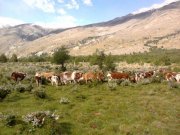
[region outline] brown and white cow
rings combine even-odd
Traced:
[[[51,81],[51,77],[56,74],[53,72],[43,72],[39,74],[42,76],[40,77],[43,77],[47,80]]]
[[[87,85],[88,81],[96,81],[96,80],[101,82],[104,81],[104,76],[103,72],[97,72],[95,73],[90,71],[85,73],[84,73],[80,79],[80,81],[83,80],[86,82]]]
[[[117,72],[111,72],[113,73],[108,73],[107,75],[108,81],[115,80],[125,79],[129,80],[130,78],[129,74],[125,73]]]
[[[166,73],[165,74],[165,79],[168,81],[172,81],[177,79],[175,78],[177,74],[178,73],[172,72],[168,72]]]
[[[11,75],[11,79],[12,79],[16,82],[22,81],[26,76],[27,74],[26,73],[18,72],[13,72]]]
[[[37,72],[35,75],[35,78],[37,86],[40,86],[38,85],[42,84],[42,78],[41,74]]]
[[[150,78],[154,76],[155,75],[155,71],[148,71],[144,72],[140,71],[142,72],[135,73],[135,78],[136,82],[140,81],[141,79]]]
[[[60,73],[59,77],[60,79],[61,84],[73,83],[71,82],[75,83],[78,83],[80,79],[81,78],[83,73],[78,71],[72,71],[74,72],[65,71],[67,72]]]

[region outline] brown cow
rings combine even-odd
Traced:
[[[21,81],[25,78],[27,74],[26,73],[18,72],[13,72],[11,75],[11,79],[12,79],[16,82]]]
[[[43,72],[39,74],[42,76],[40,77],[43,77],[47,80],[51,81],[51,77],[56,74],[53,72]]]
[[[113,73],[108,73],[107,76],[108,77],[108,81],[110,81],[114,79],[118,80],[122,79],[126,79],[129,80],[130,79],[129,74],[125,73],[115,72],[111,72]]]
[[[96,81],[94,80],[101,81],[101,83],[104,79],[104,74],[101,72],[93,73],[95,72],[87,72],[86,74],[85,72],[79,80],[82,81],[80,80],[85,80],[85,81],[87,85],[88,81]]]

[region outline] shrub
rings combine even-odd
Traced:
[[[130,86],[131,84],[132,83],[128,80],[123,80],[125,81],[122,81],[120,85],[123,86]]]
[[[62,97],[61,96],[60,102],[59,100],[60,104],[66,104],[70,103],[70,100],[68,98]]]
[[[158,75],[159,76],[154,76],[150,79],[151,83],[161,83],[163,79],[163,77]]]
[[[110,82],[109,80],[107,87],[108,85],[108,89],[112,90],[116,90],[117,86],[117,84],[116,80],[111,80]]]
[[[151,80],[149,79],[143,79],[139,81],[138,84],[142,85],[146,85],[151,83]]]
[[[44,90],[36,90],[35,89],[34,94],[35,97],[43,99],[47,97],[47,95]]]
[[[18,62],[18,59],[16,54],[13,54],[9,60],[11,62]]]
[[[6,121],[5,125],[7,126],[11,126],[9,127],[16,125],[16,116],[14,115],[8,115],[5,120]]]
[[[180,84],[179,84],[174,81],[168,81],[168,84],[169,88],[180,88]]]
[[[25,91],[31,92],[33,88],[32,84],[30,84],[25,87]]]
[[[15,90],[18,92],[23,93],[21,92],[25,92],[25,85],[19,84],[15,86]]]
[[[0,62],[4,63],[8,61],[8,60],[5,54],[1,54],[0,57]]]
[[[56,115],[55,112],[45,111],[40,111],[36,112],[30,113],[24,116],[23,117],[23,121],[28,123],[32,123],[33,127],[42,127],[44,124],[45,119],[49,118],[54,120],[58,120],[59,119],[59,115]]]
[[[5,87],[0,87],[0,100],[4,99],[10,92],[10,90]]]

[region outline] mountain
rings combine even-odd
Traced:
[[[41,27],[36,25],[28,24],[19,25],[14,27],[4,28],[0,29],[0,53],[6,53],[8,56],[15,52],[19,56],[25,56],[33,54],[40,54],[45,53],[52,54],[58,47],[63,46],[67,47],[72,55],[88,55],[93,53],[97,49],[102,50],[106,53],[119,54],[129,54],[135,52],[142,52],[149,51],[149,48],[156,47],[160,48],[173,49],[173,48],[180,49],[180,43],[179,45],[180,37],[180,1],[178,1],[165,6],[161,8],[157,9],[150,10],[142,13],[136,14],[129,14],[125,16],[116,18],[110,21],[93,24],[71,28],[65,29],[45,29]]]

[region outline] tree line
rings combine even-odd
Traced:
[[[63,65],[67,62],[72,63],[84,62],[88,62],[92,65],[98,65],[99,69],[104,70],[114,70],[115,68],[115,63],[118,62],[126,61],[128,63],[141,63],[139,64],[147,63],[151,63],[155,65],[170,65],[173,63],[180,64],[180,50],[177,49],[169,50],[154,48],[152,48],[149,52],[120,55],[116,55],[106,54],[104,52],[97,49],[92,55],[86,56],[70,56],[69,52],[66,48],[62,46],[62,47],[57,49],[51,57],[47,54],[43,54],[39,56],[35,55],[34,55],[27,57],[18,58],[16,54],[14,54],[9,58],[4,54],[0,54],[0,62],[45,62],[49,62],[62,65],[61,66],[61,70],[66,70],[66,67]]]

